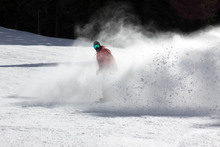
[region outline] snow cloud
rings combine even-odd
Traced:
[[[93,102],[102,96],[102,85],[108,92],[108,97],[112,99],[110,102],[98,105],[88,105],[84,110],[88,112],[101,113],[109,113],[119,115],[184,115],[188,116],[199,115],[206,115],[219,111],[220,107],[219,93],[220,83],[220,63],[218,59],[220,56],[219,48],[220,44],[219,39],[220,27],[211,28],[187,35],[182,35],[178,33],[171,33],[153,32],[141,27],[138,19],[129,12],[133,9],[127,5],[121,5],[117,3],[112,3],[99,11],[91,18],[91,22],[85,26],[76,28],[82,37],[90,36],[95,40],[99,40],[112,51],[118,65],[118,73],[100,76],[95,75],[97,68],[95,52],[92,48],[79,48],[74,55],[89,64],[81,65],[75,62],[73,67],[59,67],[58,72],[45,83],[46,88],[40,86],[43,90],[43,97],[46,96],[48,101],[53,102],[63,102],[67,103],[84,102],[84,103]],[[38,86],[35,90],[40,91]],[[152,25],[149,29],[153,29]]]

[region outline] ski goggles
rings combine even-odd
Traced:
[[[95,50],[96,48],[100,48],[100,45],[94,45]]]

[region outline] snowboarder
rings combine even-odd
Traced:
[[[109,74],[111,74],[115,71],[117,70],[116,63],[112,54],[111,55],[111,51],[105,47],[106,46],[101,45],[99,41],[94,41],[93,46],[97,53],[97,60],[99,67],[99,68],[96,73],[96,75],[100,75],[98,74],[102,73],[102,92],[103,98],[98,99],[100,100],[98,101],[103,102],[109,101],[108,87],[107,87],[109,84]]]

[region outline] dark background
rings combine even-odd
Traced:
[[[77,33],[75,31],[75,25],[82,26],[88,23],[93,15],[102,8],[109,4],[110,1],[123,2],[119,4],[128,3],[132,8],[132,12],[139,20],[141,25],[144,27],[151,23],[158,31],[177,31],[183,33],[190,33],[211,25],[217,25],[220,21],[219,0],[0,0],[0,26],[19,30],[32,32],[41,35],[74,39],[78,37]]]

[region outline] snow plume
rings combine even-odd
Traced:
[[[183,35],[176,33],[167,33],[157,32],[153,26],[149,25],[149,27],[144,29],[139,25],[139,21],[135,16],[130,13],[132,9],[127,5],[122,5],[114,3],[102,9],[91,19],[91,23],[82,28],[84,34],[90,32],[96,32],[96,27],[98,26],[100,33],[94,38],[99,40],[104,44],[109,46],[116,58],[119,68],[117,75],[113,78],[108,78],[112,82],[108,88],[109,92],[109,97],[112,97],[113,103],[89,109],[93,112],[109,112],[119,114],[132,114],[169,115],[202,115],[212,113],[220,110],[220,94],[219,90],[220,82],[220,64],[218,60],[220,55],[219,46],[220,29],[218,27],[214,28],[208,28],[205,30],[187,35]],[[112,47],[122,47],[120,48],[111,48]]]
[[[95,75],[97,68],[95,52],[92,48],[78,48],[73,55],[87,64],[78,64],[74,57],[74,65],[70,66],[59,67],[53,76],[49,76],[45,83],[34,89],[39,97],[46,97],[46,102],[65,103],[77,103],[81,102],[85,103],[90,102],[84,108],[85,111],[90,113],[120,115],[179,115],[184,116],[207,115],[220,112],[220,94],[219,90],[220,86],[220,64],[219,60],[220,54],[219,48],[220,44],[219,40],[220,28],[209,28],[200,32],[188,35],[183,35],[176,33],[160,33],[158,32],[153,34],[141,28],[135,16],[129,13],[131,9],[128,5],[125,5],[116,7],[116,2],[99,11],[95,16],[91,18],[91,23],[82,28],[77,29],[83,36],[94,36],[95,32],[95,39],[99,40],[110,49],[115,57],[118,67],[118,72],[113,74]],[[95,101],[102,96],[102,90],[107,91],[107,96],[111,101],[103,104],[94,104]],[[100,33],[96,34],[98,28]]]
[[[78,39],[85,39],[81,37],[86,37],[91,38],[94,40],[98,39],[102,42],[106,44],[109,44],[118,47],[122,47],[127,44],[129,44],[135,40],[138,38],[136,37],[140,37],[142,36],[141,32],[142,27],[139,27],[140,22],[138,18],[132,13],[133,11],[132,7],[129,4],[121,2],[111,2],[96,12],[90,19],[90,23],[82,27],[78,26],[76,30],[77,35],[82,36]]]
[[[211,33],[215,31],[220,31],[218,27],[205,32],[200,33],[193,36],[183,36],[175,34],[168,39],[163,39],[163,37],[150,40],[146,38],[147,42],[142,41],[138,44],[120,49],[112,48],[114,54],[115,54],[119,69],[118,73],[114,76],[107,78],[112,82],[108,87],[109,94],[107,95],[112,98],[112,102],[107,103],[100,106],[91,108],[88,112],[92,112],[100,114],[106,113],[116,115],[182,115],[186,116],[205,115],[216,113],[220,110],[220,94],[219,90],[220,86],[220,64],[219,59],[220,55],[218,37]]]

